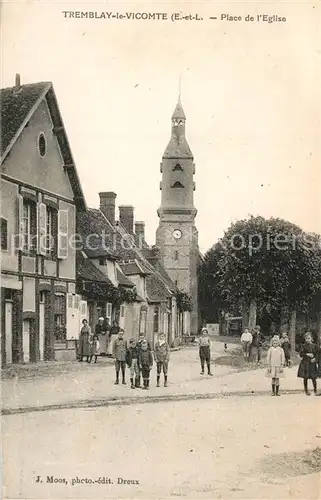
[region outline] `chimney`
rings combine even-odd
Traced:
[[[133,206],[127,205],[123,205],[119,206],[119,219],[120,223],[124,226],[125,229],[128,234],[133,234],[134,224],[134,210]]]
[[[116,193],[112,192],[101,192],[99,193],[100,201],[100,209],[101,211],[105,216],[111,224],[113,226],[115,226],[115,205]]]
[[[16,87],[20,87],[21,85],[20,76],[21,75],[17,73],[15,77],[15,85]]]
[[[145,239],[145,222],[141,221],[136,221],[135,224],[135,233],[139,238],[142,241],[146,240]]]

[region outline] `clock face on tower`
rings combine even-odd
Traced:
[[[176,239],[180,239],[182,235],[182,233],[179,229],[175,229],[173,232],[173,237]]]

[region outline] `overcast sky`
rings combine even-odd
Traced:
[[[158,219],[156,211],[160,202],[159,184],[161,177],[159,167],[163,153],[170,137],[171,116],[177,101],[180,73],[182,77],[182,101],[187,119],[187,138],[195,158],[196,174],[195,206],[198,210],[196,224],[199,231],[200,250],[204,252],[218,239],[233,221],[250,215],[278,216],[297,223],[304,229],[320,232],[320,75],[317,64],[321,49],[317,44],[317,24],[320,18],[316,3],[282,2],[265,3],[163,2],[116,2],[14,2],[2,3],[2,86],[13,86],[15,73],[20,73],[22,83],[52,80],[88,205],[98,207],[98,192],[104,190],[117,192],[117,204],[134,204],[136,220],[145,220],[148,240],[153,245]],[[127,21],[99,19],[65,19],[61,10],[131,12],[198,13],[204,21]],[[220,16],[223,12],[231,15],[264,14],[287,16],[287,22],[269,23],[211,20],[208,16]]]

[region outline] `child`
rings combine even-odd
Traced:
[[[100,345],[99,334],[97,333],[96,332],[93,336],[93,343],[92,347],[93,351],[93,355],[91,357],[91,361],[93,356],[95,357],[95,359],[94,363],[97,363],[97,358],[100,353]]]
[[[121,367],[122,375],[122,384],[126,385],[125,378],[126,359],[127,347],[127,342],[123,339],[124,334],[124,330],[120,328],[118,336],[114,342],[113,347],[113,354],[115,361],[116,378],[115,385],[119,385],[119,373]]]
[[[267,355],[267,376],[272,378],[272,396],[279,396],[279,378],[284,376],[283,372],[283,368],[285,364],[285,357],[283,349],[280,346],[280,341],[279,336],[275,335],[272,339],[271,346],[268,350]]]
[[[131,338],[129,342],[129,346],[127,350],[126,357],[126,362],[128,366],[130,369],[130,376],[131,388],[134,389],[138,386],[138,382],[140,371],[139,372],[138,355],[138,348],[135,339]],[[135,385],[134,382],[134,374],[135,376]]]
[[[204,367],[206,361],[208,371],[208,375],[212,376],[210,365],[211,356],[210,349],[210,340],[208,335],[208,331],[206,328],[202,328],[201,332],[201,336],[199,342],[199,355],[201,363],[201,375],[204,375]]]
[[[148,344],[146,340],[143,340],[141,344],[141,349],[139,352],[138,358],[138,362],[142,372],[143,382],[143,389],[149,389],[149,381],[150,371],[153,364],[153,357],[151,352],[152,351],[148,349]]]
[[[164,376],[164,387],[167,387],[167,380],[168,366],[170,354],[170,349],[165,337],[164,333],[160,333],[157,341],[155,345],[154,353],[155,361],[157,365],[157,387],[159,387],[160,375],[163,370]]]
[[[285,356],[285,365],[288,367],[292,366],[291,365],[291,343],[290,345],[289,339],[286,333],[284,332],[282,333],[281,342],[281,346],[283,349]]]
[[[250,350],[252,342],[253,337],[248,328],[245,328],[240,340],[241,342],[243,354],[245,360],[248,361],[250,356]]]
[[[318,376],[317,361],[318,348],[313,342],[311,333],[307,332],[305,335],[305,343],[301,346],[300,351],[300,355],[302,359],[299,366],[297,375],[299,378],[303,378],[305,394],[310,396],[310,392],[308,390],[308,379],[312,380],[315,396],[317,393],[317,382],[316,380]]]
[[[142,348],[142,344],[145,340],[147,343],[147,348],[150,352],[151,351],[151,347],[150,343],[146,340],[145,334],[141,332],[139,335],[139,337],[137,342],[137,346],[138,354],[139,354]],[[142,369],[140,365],[139,368],[139,375],[137,379],[137,384],[135,380],[135,385],[137,388],[141,388],[141,375]]]

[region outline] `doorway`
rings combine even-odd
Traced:
[[[11,364],[12,362],[12,309],[13,305],[12,301],[6,301],[5,304],[5,346],[6,360],[6,364]]]
[[[30,320],[24,320],[23,323],[23,362],[27,364],[30,360]]]

